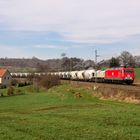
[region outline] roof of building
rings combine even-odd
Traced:
[[[0,68],[0,77],[3,77],[8,70],[6,69]]]

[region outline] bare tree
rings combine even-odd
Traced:
[[[135,56],[134,59],[135,59],[136,67],[140,67],[140,56]]]
[[[120,63],[124,66],[130,67],[134,67],[135,65],[135,60],[132,54],[126,51],[123,51],[120,56],[119,59],[120,59]]]
[[[120,66],[119,61],[119,59],[114,57],[113,56],[110,60],[110,67],[119,67]]]
[[[85,69],[87,69],[95,67],[95,62],[91,60],[87,60],[83,62],[85,63],[83,64]]]

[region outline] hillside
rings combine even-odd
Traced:
[[[97,139],[105,140],[109,139],[110,140],[130,140],[139,139],[140,129],[140,106],[132,104],[124,103],[113,101],[104,101],[92,96],[93,93],[89,90],[84,88],[77,88],[66,85],[60,85],[62,86],[52,88],[48,92],[44,91],[37,93],[29,93],[27,88],[23,90],[27,93],[24,95],[9,97],[1,97],[0,100],[0,131],[0,140],[17,140],[21,139],[40,140],[44,140],[48,139],[53,140],[86,140],[99,140]],[[80,94],[80,96],[76,95]]]
[[[88,68],[94,65],[94,61],[90,60],[85,60],[77,58],[68,58],[66,57],[62,59],[54,59],[42,60],[35,57],[34,57],[30,59],[21,58],[23,59],[15,58],[1,58],[0,61],[0,67],[4,67],[10,69],[10,71],[15,72],[26,72],[33,71],[35,70],[44,72],[47,71],[58,71],[67,70],[69,71],[71,69],[76,70],[85,69],[83,68]]]
[[[140,68],[135,68],[135,81],[136,83],[140,83]]]
[[[48,70],[50,68],[56,69],[57,66],[60,65],[60,61],[59,63],[60,60],[53,59],[51,60],[42,60],[34,57],[30,59],[21,58],[23,59],[16,58],[12,59],[14,58],[1,58],[0,61],[0,67],[4,67],[9,69],[13,72],[27,72],[37,70],[43,69],[44,71],[45,69]]]

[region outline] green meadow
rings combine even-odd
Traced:
[[[51,89],[47,91],[40,91],[39,93],[35,93],[31,92],[31,87],[21,88],[19,89],[25,93],[21,95],[12,96],[8,97],[0,97],[0,140],[57,140],[99,140],[97,139],[104,140],[140,140],[140,106],[138,105],[119,102],[113,101],[108,101],[100,100],[93,96],[94,93],[88,89],[75,87],[72,87],[68,85],[61,85]]]
[[[140,68],[135,68],[135,81],[140,83]]]

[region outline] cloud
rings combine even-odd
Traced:
[[[8,29],[12,30],[33,31],[50,31],[59,32],[63,33],[66,40],[81,41],[96,43],[100,42],[105,43],[117,41],[124,38],[129,35],[134,34],[140,33],[140,18],[139,20],[140,14],[140,0],[116,0],[118,1],[109,0],[59,0],[59,2],[55,0],[10,0],[4,1],[6,0],[0,0],[0,16],[1,22],[9,24]]]
[[[10,56],[23,57],[36,56],[42,58],[50,58],[58,56],[63,52],[61,51],[67,51],[69,54],[86,57],[91,51],[91,48],[99,48],[99,51],[109,57],[109,56],[113,55],[114,52],[118,54],[123,50],[127,50],[132,52],[136,54],[140,53],[138,43],[139,45],[140,35],[140,1],[138,0],[83,0],[58,0],[60,1],[52,0],[0,0],[0,46],[1,50],[0,55],[3,56]],[[89,53],[88,48],[90,51]]]
[[[42,49],[56,49],[67,50],[66,46],[54,45],[41,44],[39,45],[32,46],[33,48]]]

